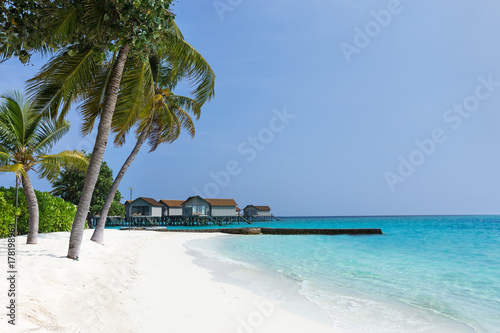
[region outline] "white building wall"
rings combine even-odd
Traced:
[[[182,216],[182,207],[172,207],[170,208],[169,209],[169,216]]]
[[[271,215],[270,211],[257,211],[257,216],[271,216]]]
[[[211,216],[236,216],[236,208],[233,206],[212,206],[212,209]]]
[[[158,206],[151,206],[151,216],[154,217],[162,217],[162,207]]]

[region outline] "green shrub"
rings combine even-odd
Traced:
[[[15,212],[16,214],[15,206],[11,205],[4,197],[4,193],[0,192],[0,237],[4,238],[10,236],[10,231],[15,221]]]
[[[52,196],[50,193],[37,191],[35,189],[39,207],[39,233],[45,233],[63,231],[70,231],[76,212],[76,207],[72,204],[67,202],[60,198]],[[19,190],[19,205],[18,234],[26,234],[28,230],[28,213],[27,204],[22,187]],[[14,207],[15,203],[15,188],[6,189],[0,186],[0,192],[5,199],[7,203]],[[15,217],[12,214],[12,219]]]
[[[108,216],[116,216],[125,217],[125,208],[123,204],[122,204],[118,201],[114,200],[112,203],[112,204],[109,211]]]
[[[50,194],[51,193],[35,191],[38,199],[40,216],[39,233],[44,233],[60,231],[70,231],[76,212],[76,207],[72,204],[67,202],[60,198],[55,197]]]

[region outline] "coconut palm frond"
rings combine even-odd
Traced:
[[[181,130],[181,121],[173,108],[165,103],[163,110],[157,114],[157,118],[155,119],[154,124],[156,128],[156,136],[151,138],[152,140],[149,141],[150,145],[150,152],[155,150],[159,144],[164,143],[170,143],[176,140],[180,136]]]
[[[180,124],[188,133],[192,138],[195,136],[195,127],[192,119],[188,113],[183,109],[179,107],[178,107],[174,109],[175,113],[180,122]]]
[[[94,86],[78,109],[82,116],[83,122],[82,121],[81,131],[82,135],[87,135],[91,133],[94,127],[96,120],[99,118],[107,91],[111,76],[112,68],[116,58],[116,52],[108,63],[103,65],[94,82]]]
[[[80,152],[65,152],[54,155],[47,155],[45,154],[69,130],[69,122],[65,121],[58,122],[51,120],[43,119],[41,114],[33,110],[29,101],[25,100],[20,93],[14,93],[9,97],[3,97],[4,102],[0,107],[0,138],[5,139],[0,146],[0,164],[3,164],[0,172],[15,172],[19,177],[24,177],[29,170],[38,171],[34,168],[37,164],[40,166],[41,176],[51,179],[57,174],[57,168],[74,165],[81,168],[82,162],[86,160]]]
[[[197,102],[201,105],[208,101],[214,96],[215,82],[215,74],[207,62],[199,52],[188,43],[174,34],[168,35],[168,54],[165,54],[165,58],[167,62],[171,63],[174,68],[177,67],[185,69],[185,72],[191,83],[195,88],[192,92]]]
[[[36,76],[27,82],[27,88],[29,95],[35,102],[33,108],[38,112],[49,115],[53,119],[57,118],[62,119],[72,103],[85,96],[91,88],[100,64],[102,53],[96,51],[91,47],[83,47],[79,49],[70,50],[66,48],[57,53],[41,70]],[[61,105],[63,112],[59,112]]]
[[[3,165],[1,165],[0,168],[0,172],[4,173],[11,172],[15,173],[20,179],[24,178],[26,175],[26,171],[23,165],[19,163],[15,163],[17,164]]]
[[[8,106],[4,97],[2,100],[2,104],[0,104],[0,140],[1,144],[0,146],[0,150],[4,152],[12,152],[19,142],[18,136],[16,134],[17,132],[14,125],[12,124],[11,115],[11,111]]]
[[[174,67],[171,63],[164,62],[158,69],[158,77],[155,81],[158,85],[162,87],[166,87],[169,89],[173,90],[181,81],[187,77],[186,68],[181,68],[178,66]]]
[[[88,160],[83,153],[76,151],[64,151],[57,154],[51,155],[45,155],[40,157],[38,162],[39,166],[39,174],[40,178],[46,178],[50,181],[56,180],[62,168],[79,170],[83,172],[86,171],[88,164]]]
[[[197,117],[195,119],[199,119],[201,115],[201,105],[194,100],[194,99],[180,95],[172,95],[170,98],[171,103],[185,110],[190,112]]]
[[[12,156],[9,154],[5,152],[1,152],[0,150],[0,165],[5,165],[10,163],[12,159]]]
[[[145,108],[149,108],[154,95],[154,87],[151,69],[148,61],[142,62],[141,66],[133,65],[131,60],[128,65],[130,69],[124,71],[124,73],[121,84],[121,89],[118,98],[113,119],[112,129],[115,134],[115,145],[123,144],[124,138],[140,117],[141,111]]]
[[[177,25],[175,21],[176,20],[171,20],[171,27],[170,27],[175,33],[179,38],[184,39],[183,35],[181,31]]]
[[[35,144],[32,149],[39,154],[43,154],[47,151],[51,149],[55,143],[59,141],[70,129],[70,123],[67,121],[63,121],[59,122],[45,122],[41,123],[38,129]]]
[[[29,145],[37,128],[41,117],[35,113],[31,112],[29,103],[19,92],[12,92],[5,96],[4,97],[4,104],[0,107],[1,119],[1,123],[0,137],[4,138],[6,144],[17,145]]]

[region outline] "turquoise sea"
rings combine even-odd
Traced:
[[[312,235],[292,236],[286,235],[226,236],[192,242],[187,247],[213,258],[241,266],[238,278],[287,295],[295,294],[328,315],[332,326],[344,332],[500,332],[500,216],[432,216],[402,217],[305,217],[283,218],[278,222],[253,223],[257,226],[297,228],[380,228],[385,235],[355,236],[334,236]]]

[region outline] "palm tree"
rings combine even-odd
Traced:
[[[94,242],[103,243],[103,237],[105,224],[114,196],[123,177],[139,152],[144,142],[148,141],[151,153],[162,143],[171,143],[179,137],[183,127],[192,138],[195,134],[195,128],[188,111],[199,118],[202,105],[193,99],[183,96],[174,95],[172,91],[177,83],[186,73],[179,72],[168,66],[160,64],[157,57],[150,57],[149,64],[153,70],[154,88],[155,93],[151,101],[144,101],[145,105],[141,112],[131,119],[131,112],[123,107],[118,107],[115,112],[112,126],[115,133],[115,145],[122,145],[125,141],[125,137],[130,128],[130,123],[137,122],[136,136],[137,140],[135,145],[116,177],[104,205],[97,225],[91,238]],[[131,78],[130,85],[137,86],[135,79]],[[128,77],[124,76],[124,81],[127,82]],[[117,106],[121,105],[120,100],[121,94]],[[88,122],[85,126],[92,126]],[[90,119],[95,119],[95,115]]]
[[[28,172],[32,170],[39,173],[40,178],[46,178],[50,180],[57,178],[61,168],[72,168],[84,171],[88,164],[88,160],[78,151],[64,151],[60,153],[49,155],[48,153],[56,142],[69,130],[70,124],[66,121],[56,122],[44,119],[43,115],[34,111],[30,102],[24,99],[20,93],[15,92],[9,96],[3,97],[3,102],[0,106],[0,172],[14,172],[22,183],[28,207],[29,220],[27,244],[37,244],[39,216],[38,203]]]
[[[62,43],[56,38],[51,39],[54,43],[65,44],[36,77],[30,80],[28,88],[32,97],[36,97],[38,110],[49,113],[54,117],[63,118],[74,102],[81,100],[87,100],[92,96],[99,95],[99,122],[96,139],[88,169],[85,182],[70,236],[68,258],[76,259],[79,255],[87,213],[106,147],[119,92],[124,88],[121,83],[125,67],[143,75],[145,98],[153,94],[153,83],[147,72],[144,59],[153,48],[158,52],[167,52],[179,63],[188,68],[196,84],[195,93],[196,99],[205,100],[212,97],[215,77],[200,54],[180,37],[178,29],[168,8],[171,0],[141,1],[134,0],[112,1],[103,1],[79,0],[71,3],[63,2],[46,12],[46,16],[53,19],[53,25],[47,24],[48,31],[62,37]],[[81,108],[84,118],[86,110]]]

